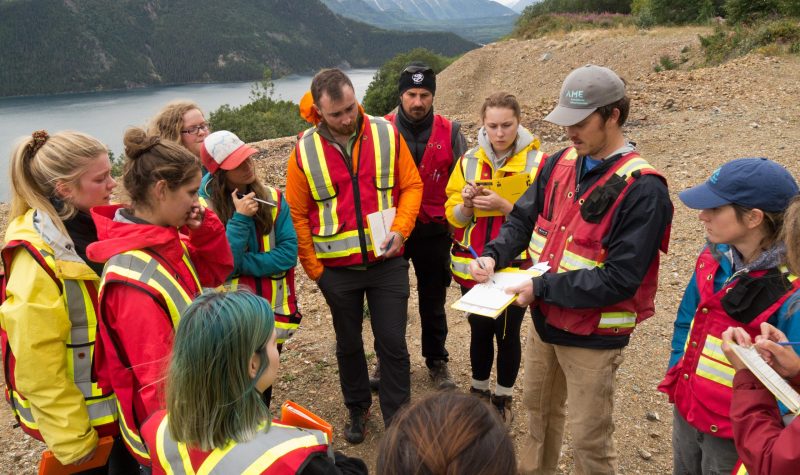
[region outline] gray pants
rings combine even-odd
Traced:
[[[690,425],[680,414],[677,410],[673,408],[674,417],[672,438],[673,452],[673,475],[728,475],[733,471],[738,458],[733,439],[720,438],[699,431]]]

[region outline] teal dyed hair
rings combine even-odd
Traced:
[[[167,380],[166,396],[169,431],[175,440],[206,450],[225,446],[229,441],[246,442],[254,437],[260,425],[271,420],[269,411],[255,387],[255,382],[266,369],[269,363],[264,348],[274,330],[274,315],[269,303],[264,299],[247,291],[239,290],[229,292],[207,291],[197,297],[185,311],[177,328]],[[249,364],[254,353],[260,354],[261,366],[255,379],[250,377]]]

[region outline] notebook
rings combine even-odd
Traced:
[[[390,231],[396,214],[396,207],[392,207],[381,211],[375,212],[367,215],[368,230],[374,250],[375,256],[380,256],[384,254],[386,249],[381,248],[381,244],[383,243]]]
[[[304,407],[288,399],[281,407],[281,417],[280,422],[284,424],[302,428],[319,430],[327,434],[329,442],[332,441],[333,427],[326,421]]]
[[[744,347],[733,343],[731,347],[736,354],[753,374],[759,379],[770,392],[794,414],[800,414],[800,394],[796,391],[772,368],[762,359],[754,347]]]
[[[491,180],[480,180],[476,181],[476,185],[480,185],[491,190],[496,192],[501,197],[514,204],[528,188],[531,182],[530,173],[521,173]],[[503,214],[501,211],[488,211],[475,208],[474,212],[476,217],[493,216],[499,216]]]
[[[485,283],[477,284],[452,305],[451,308],[474,314],[495,318],[501,314],[506,308],[516,300],[517,294],[507,294],[504,289],[514,287],[546,272],[550,267],[545,263],[541,263],[529,269],[524,270],[509,268],[494,273],[491,280]]]
[[[40,461],[39,471],[39,475],[66,475],[73,474],[104,466],[107,463],[114,441],[111,436],[106,436],[99,439],[97,448],[92,458],[80,465],[69,464],[65,465],[61,464],[50,450],[45,450]]]

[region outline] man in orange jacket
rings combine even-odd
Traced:
[[[410,363],[406,344],[407,302],[409,295],[408,262],[403,258],[403,244],[413,229],[422,198],[422,184],[415,163],[405,142],[394,126],[386,119],[368,116],[357,102],[351,80],[338,68],[319,71],[310,85],[313,104],[301,103],[301,115],[316,125],[302,133],[289,159],[286,196],[297,233],[299,258],[308,276],[316,281],[331,310],[337,343],[336,353],[342,391],[350,415],[343,434],[350,443],[359,443],[364,440],[366,419],[371,402],[367,365],[362,341],[363,300],[366,293],[376,351],[383,367],[379,396],[384,422],[387,426],[398,409],[410,399]],[[367,215],[381,213],[386,219],[385,239],[372,243],[373,230],[368,228]]]

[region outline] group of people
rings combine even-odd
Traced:
[[[397,109],[385,117],[368,116],[358,102],[350,79],[337,68],[318,72],[299,110],[313,126],[299,135],[289,159],[285,193],[259,180],[252,160],[257,151],[228,131],[211,132],[200,108],[188,100],[170,103],[144,128],[125,131],[124,204],[111,204],[115,184],[106,147],[85,133],[37,131],[19,143],[11,159],[12,206],[2,256],[5,271],[0,318],[7,397],[23,431],[45,442],[60,463],[81,465],[92,459],[101,436],[115,440],[106,465],[90,473],[366,473],[365,462],[334,451],[326,433],[273,422],[269,407],[281,349],[301,323],[293,274],[298,258],[308,277],[315,281],[331,310],[340,385],[348,415],[342,434],[352,444],[363,442],[375,389],[386,429],[378,455],[378,473],[557,473],[565,427],[569,421],[576,474],[617,473],[613,412],[615,376],[636,325],[654,314],[660,256],[668,250],[673,209],[665,177],[641,156],[622,131],[631,108],[624,81],[611,69],[587,64],[569,73],[562,86],[557,107],[544,119],[563,127],[572,145],[549,155],[540,150],[540,140],[522,125],[519,101],[505,91],[489,95],[481,106],[477,144],[469,149],[459,124],[433,112],[437,77],[426,64],[410,63],[399,75]],[[800,463],[799,427],[732,351],[733,343],[755,347],[780,375],[800,387],[800,356],[780,342],[799,338],[800,204],[796,180],[779,164],[760,157],[724,163],[706,182],[678,194],[685,206],[699,210],[707,239],[678,311],[667,376],[659,387],[674,402],[673,473],[779,473]],[[446,300],[452,278],[464,294],[502,268],[526,269],[545,262],[551,270],[507,291],[518,296],[496,319],[469,313],[471,380],[468,394],[459,394],[448,367]],[[436,393],[412,404],[407,342],[410,260],[416,273],[423,357]],[[533,320],[526,348],[522,404],[529,418],[522,448],[516,455],[507,428],[513,421],[513,391],[523,358],[520,333],[527,307]],[[484,183],[522,173],[531,185],[514,204]],[[366,299],[378,362],[370,376],[362,335]],[[367,216],[377,213],[394,217],[383,241],[374,243]]]

